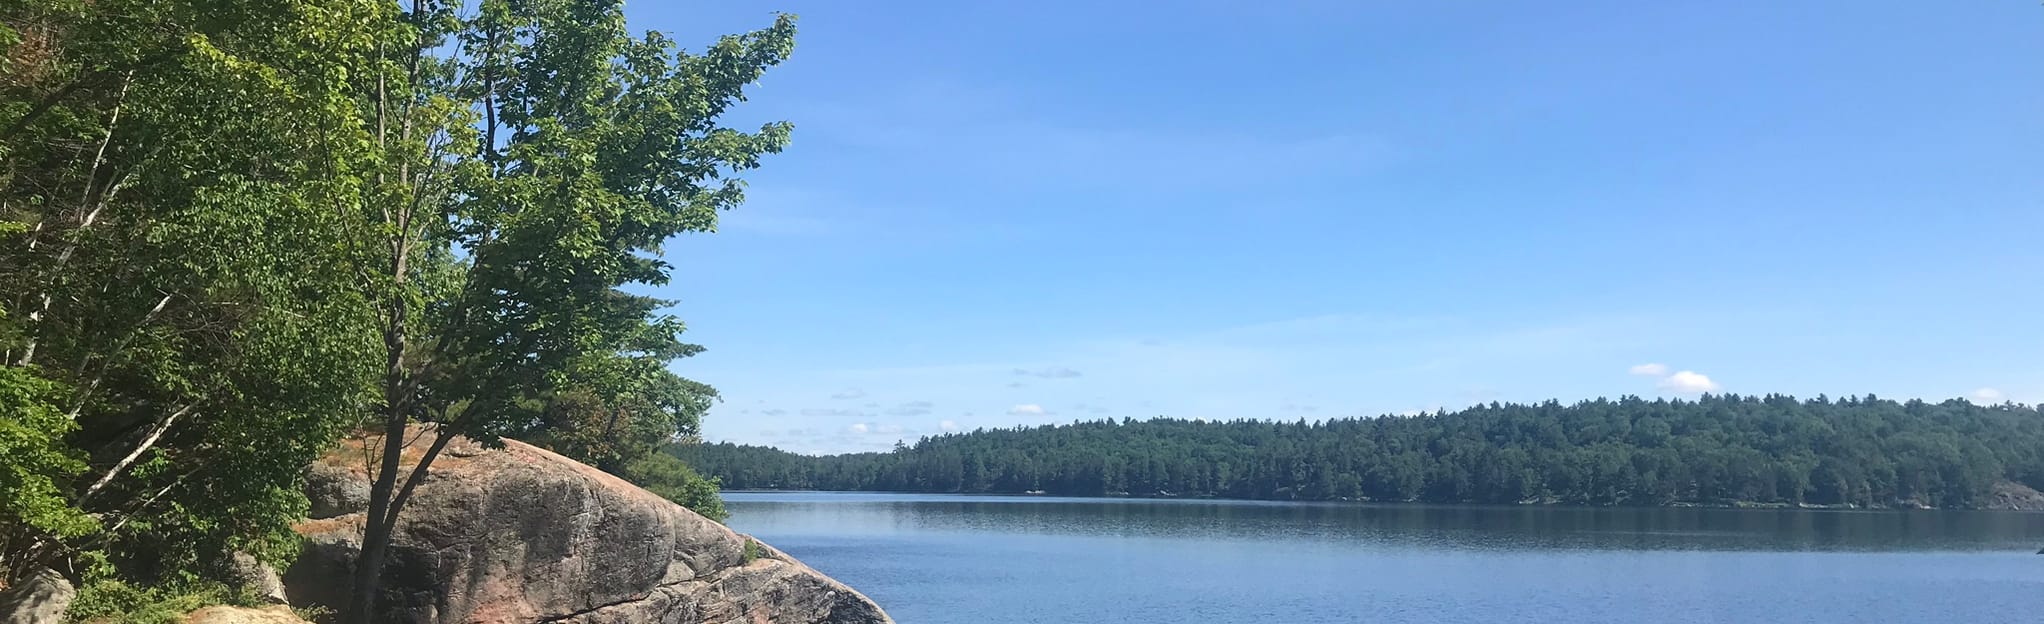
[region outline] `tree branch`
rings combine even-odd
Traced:
[[[190,412],[194,405],[187,405],[159,419],[148,435],[127,455],[107,471],[103,476],[90,486],[80,495],[76,504],[82,506],[130,466],[145,452],[152,447],[174,423],[176,419]]]
[[[389,506],[390,511],[383,520],[386,532],[394,530],[399,512],[411,496],[415,489],[428,473],[431,464],[457,434],[444,424],[436,427],[436,436],[434,441],[410,473]]]

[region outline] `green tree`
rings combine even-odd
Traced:
[[[297,551],[288,524],[303,513],[298,471],[337,437],[356,415],[371,354],[365,308],[346,277],[331,271],[344,222],[333,206],[349,204],[360,189],[337,166],[356,155],[350,137],[333,131],[354,125],[352,98],[343,84],[349,67],[367,54],[379,2],[29,0],[0,4],[0,367],[0,477],[8,488],[0,509],[0,583],[47,566],[79,575],[197,578],[234,550],[277,560]]]
[[[355,172],[369,188],[356,204],[352,272],[377,312],[384,368],[375,410],[385,440],[375,468],[363,545],[346,617],[357,624],[374,620],[380,572],[393,529],[411,493],[449,441],[459,435],[494,444],[503,435],[533,432],[549,401],[584,392],[598,413],[665,401],[674,407],[638,411],[664,412],[677,432],[693,413],[675,378],[644,374],[640,363],[662,364],[691,350],[677,339],[683,324],[658,312],[663,302],[624,293],[627,285],[665,283],[673,269],[657,256],[662,243],[679,233],[714,230],[718,212],[742,201],[742,184],[731,174],[753,168],[786,143],[790,126],[779,122],[745,133],[715,122],[767,68],[777,64],[793,49],[794,19],[784,15],[766,30],[724,38],[700,55],[687,54],[658,32],[636,37],[625,31],[621,2],[523,2],[482,0],[461,16],[462,2],[418,0],[394,17],[378,48],[388,52],[354,73],[363,132],[376,153]],[[414,422],[431,423],[431,441],[410,470],[402,473],[400,442]],[[641,372],[624,375],[648,383],[611,383],[619,362]]]
[[[1363,499],[1390,501],[1513,503],[1547,501],[1589,505],[1727,504],[1734,503],[1970,507],[1992,504],[1992,489],[2013,483],[2044,487],[2044,413],[2031,406],[1886,401],[1867,397],[1842,401],[1725,395],[1690,401],[1648,401],[1633,397],[1573,404],[1479,405],[1461,411],[1417,416],[1339,419],[1317,423],[1248,420],[1209,422],[1163,418],[985,430],[929,437],[894,452],[813,457],[733,444],[673,447],[668,450],[730,487],[949,491],[954,465],[991,476],[981,491],[1011,493],[1038,490],[1067,495],[1095,495],[1110,492],[1275,499]],[[772,466],[771,479],[760,479],[757,466]]]
[[[570,369],[567,390],[556,392],[542,401],[541,418],[533,423],[530,432],[511,432],[516,437],[541,445],[610,473],[621,474],[625,465],[655,452],[664,444],[695,442],[701,419],[718,396],[713,388],[675,375],[661,356],[626,357],[604,356]],[[683,356],[701,350],[693,345],[684,345]]]
[[[729,516],[719,495],[719,485],[716,480],[704,478],[686,464],[672,455],[664,453],[651,453],[635,460],[625,466],[621,473],[623,477],[651,492],[704,516],[721,522]]]

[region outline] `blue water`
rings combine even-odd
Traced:
[[[2044,618],[2044,534],[2044,514],[2015,512],[1638,509],[1321,504],[841,493],[726,493],[732,524],[864,592],[904,624],[1268,622],[1310,623],[1393,622],[2019,622]]]

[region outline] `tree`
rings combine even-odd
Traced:
[[[372,621],[382,565],[395,525],[410,495],[450,440],[461,435],[489,444],[515,432],[532,433],[547,423],[546,405],[575,401],[581,415],[661,412],[677,428],[696,412],[682,380],[645,370],[693,351],[678,340],[683,324],[657,312],[665,302],[627,294],[627,285],[665,283],[674,268],[656,257],[663,242],[679,233],[714,230],[718,213],[742,201],[742,183],[730,174],[752,168],[785,145],[790,126],[774,122],[748,134],[715,122],[763,72],[792,50],[794,20],[784,15],[766,30],[724,38],[701,55],[686,54],[658,32],[636,37],[626,34],[621,1],[537,2],[482,0],[465,16],[462,2],[415,0],[381,36],[382,56],[355,73],[364,134],[376,152],[354,172],[368,187],[356,203],[351,273],[376,310],[383,364],[375,415],[383,434],[347,621]],[[408,472],[401,472],[402,442],[414,422],[430,423],[431,440]]]
[[[567,389],[553,393],[542,401],[541,417],[529,432],[513,432],[516,436],[614,474],[622,474],[625,465],[651,454],[664,444],[694,441],[703,416],[717,397],[714,388],[681,377],[667,368],[667,361],[658,355],[626,358],[606,355],[570,368],[566,378]],[[701,347],[685,345],[676,357],[696,353]]]
[[[341,77],[366,55],[377,3],[362,1],[29,1],[0,4],[0,396],[0,538],[0,584],[47,566],[87,579],[116,575],[169,579],[197,578],[233,550],[276,561],[297,551],[288,525],[304,511],[297,472],[354,421],[370,359],[366,308],[348,280],[330,271],[344,220],[332,207],[348,203],[358,190],[336,165],[356,156],[351,142],[331,131],[353,125],[353,105]]]
[[[672,455],[664,453],[650,453],[627,464],[621,472],[623,477],[651,492],[713,520],[724,521],[728,516],[719,494],[719,483],[714,479],[705,479],[686,464]]]
[[[1963,401],[1900,403],[1869,398],[1838,402],[1724,395],[1692,401],[1596,400],[1573,404],[1487,405],[1423,416],[1338,419],[1317,423],[1250,421],[1212,422],[1171,419],[1104,421],[936,435],[891,452],[810,457],[759,447],[717,443],[668,449],[706,474],[736,488],[892,489],[951,490],[955,474],[966,491],[1016,493],[1038,489],[1061,495],[1156,494],[1273,499],[1365,499],[1387,501],[1514,503],[1544,501],[1591,505],[1722,504],[1736,502],[1791,505],[1806,502],[1863,506],[1977,507],[1993,503],[1992,489],[2012,482],[2037,487],[2044,484],[2044,411],[2020,405],[1979,406]],[[759,478],[758,466],[772,466],[772,479]],[[987,474],[984,484],[967,477]]]

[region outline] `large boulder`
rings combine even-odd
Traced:
[[[65,612],[76,595],[75,589],[70,582],[53,571],[44,569],[17,584],[0,591],[0,624],[59,624],[64,621]]]
[[[748,547],[749,538],[606,473],[530,445],[508,440],[504,449],[489,450],[458,440],[439,458],[401,515],[384,572],[381,621],[423,624],[630,623],[691,624],[816,623],[849,624],[892,622],[866,597],[770,547]],[[312,489],[314,507],[342,513],[299,525],[308,547],[284,578],[293,605],[343,606],[364,517],[356,488],[329,477]],[[326,477],[344,476],[366,483],[361,447],[350,445],[330,454],[316,472]]]

